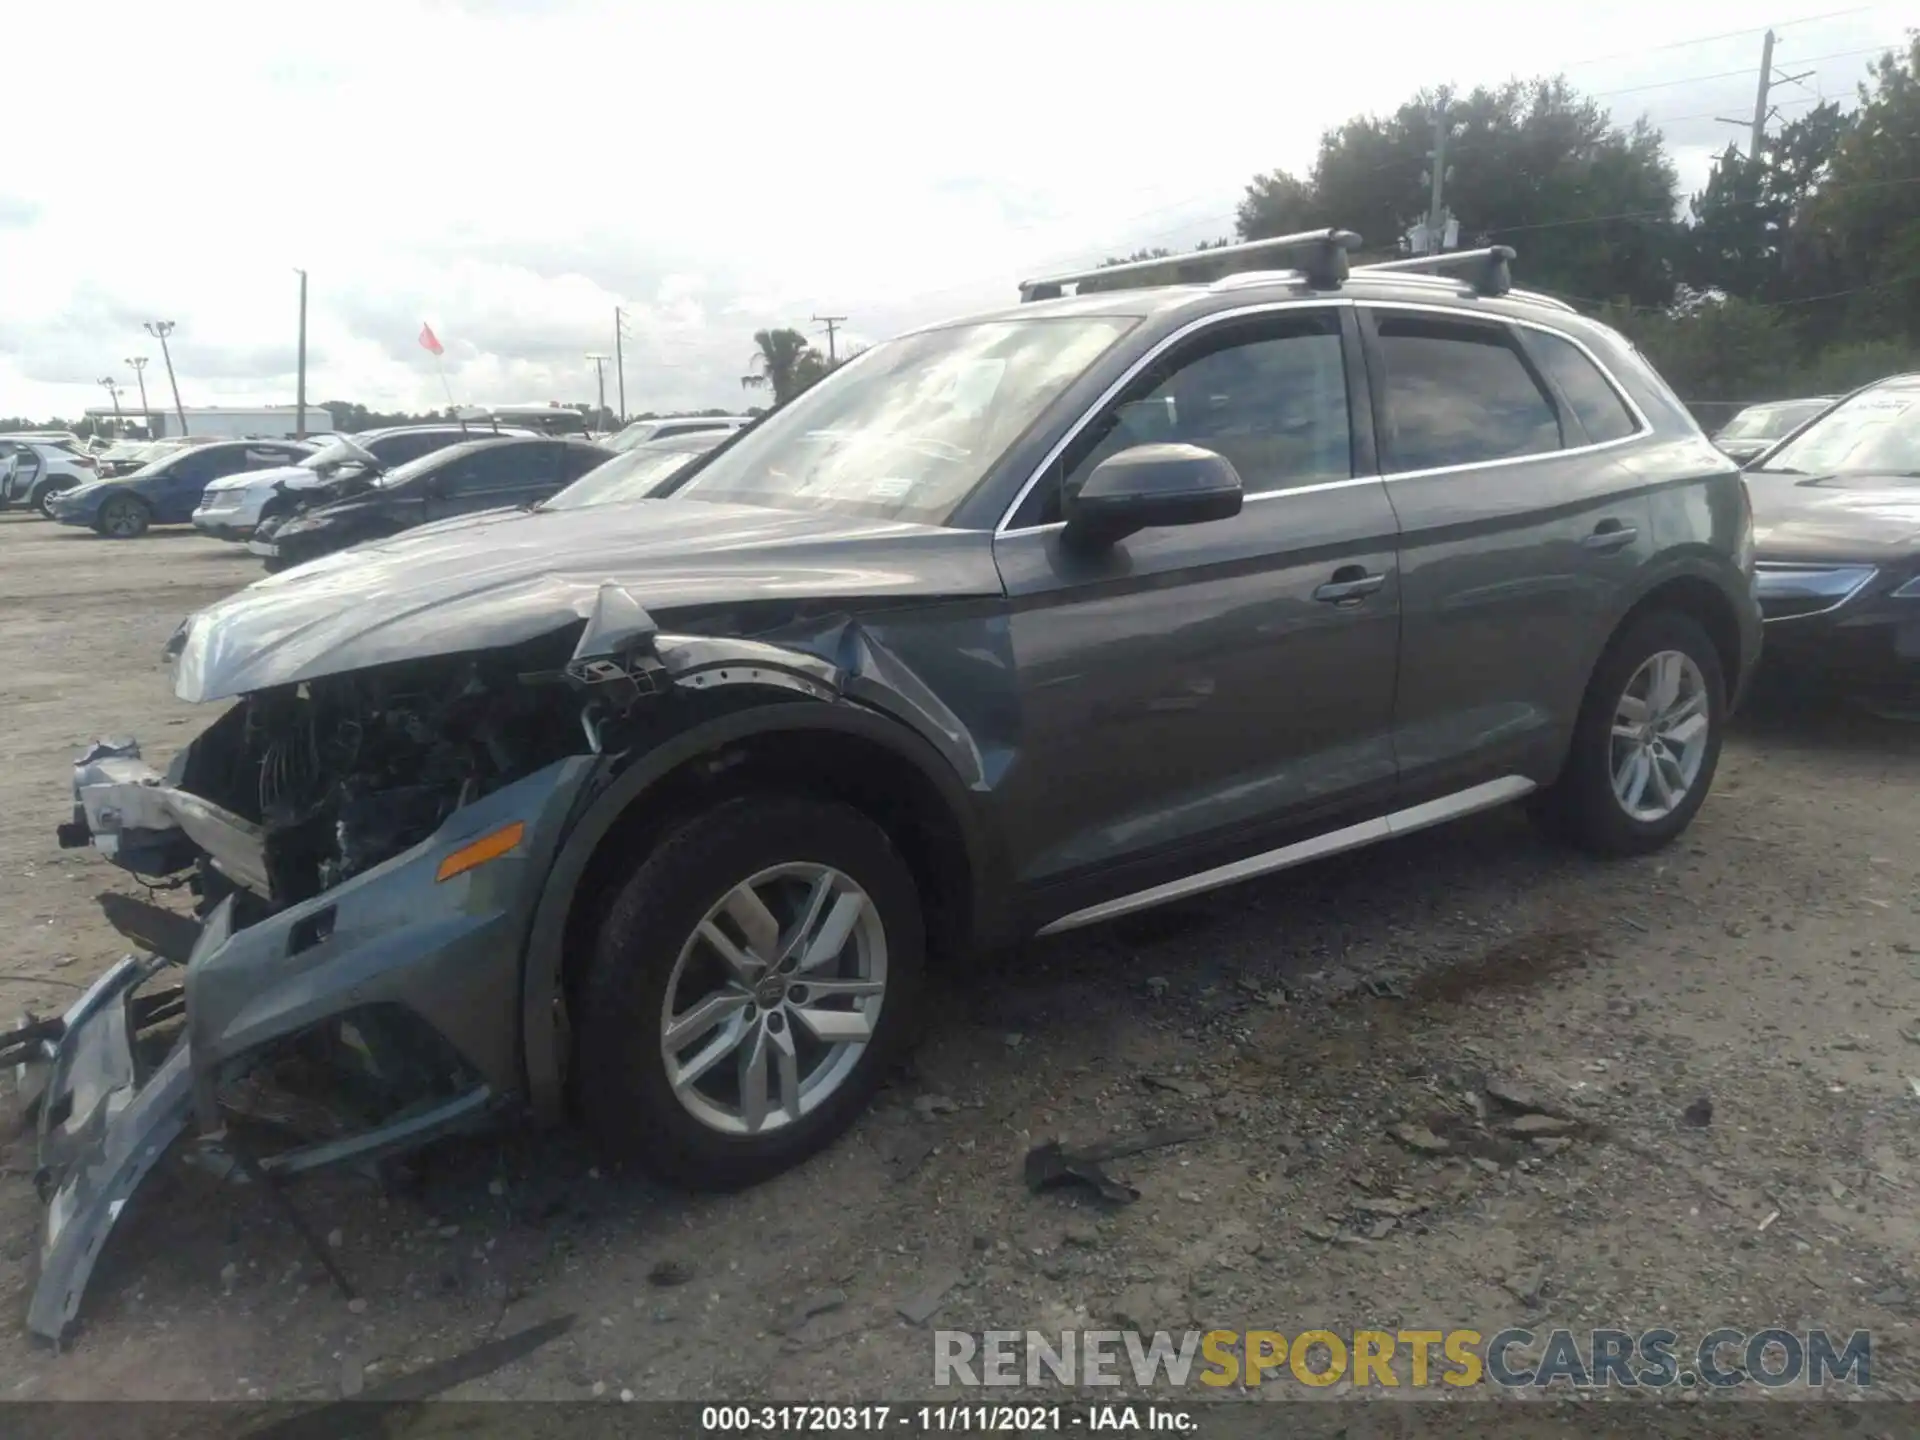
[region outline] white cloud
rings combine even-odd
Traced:
[[[12,76],[6,193],[0,196],[0,413],[78,413],[127,354],[151,353],[150,393],[166,381],[141,319],[176,319],[175,353],[187,402],[291,399],[297,265],[311,272],[309,396],[413,407],[443,403],[438,370],[413,337],[429,319],[447,346],[447,376],[462,401],[591,397],[589,353],[611,351],[613,306],[628,310],[627,395],[631,409],[736,403],[754,329],[844,312],[849,344],[1010,299],[1017,279],[1138,244],[1184,243],[1227,232],[1242,185],[1258,170],[1308,167],[1322,128],[1440,81],[1469,85],[1561,69],[1618,110],[1663,119],[1688,188],[1734,131],[1712,118],[1749,109],[1757,23],[1738,0],[1466,13],[1429,4],[1375,4],[1345,27],[1337,10],[1200,0],[1177,7],[1091,3],[703,0],[635,6],[608,0],[345,0],[324,6],[98,0],[87,12],[85,87],[101,103],[74,104],[68,66],[25,66]],[[1816,71],[1808,85],[1849,96],[1867,57],[1842,53],[1899,41],[1901,10],[1882,6],[1779,28],[1781,64]],[[70,53],[75,38],[69,13],[42,5],[8,17],[11,53]]]

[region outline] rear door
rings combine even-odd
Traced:
[[[1160,351],[1108,404],[1092,413],[996,538],[995,553],[1007,588],[1021,708],[1021,749],[1000,787],[1017,876],[1028,887],[1038,923],[1079,923],[1217,882],[1219,865],[1271,868],[1283,846],[1389,808],[1396,781],[1390,734],[1399,609],[1394,518],[1375,466],[1356,328],[1349,306],[1313,303],[1221,317]],[[1098,554],[1063,547],[1057,500],[1109,454],[1148,441],[1192,442],[1233,462],[1247,491],[1243,512],[1227,521],[1143,531]]]
[[[1649,501],[1610,452],[1645,424],[1582,346],[1545,327],[1445,310],[1362,305],[1383,470],[1401,530],[1402,626],[1394,733],[1405,803],[1415,804],[1484,784],[1520,790],[1555,776],[1585,687],[1587,660],[1653,545]]]

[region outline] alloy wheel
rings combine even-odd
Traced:
[[[1663,650],[1652,655],[1634,671],[1617,703],[1611,733],[1610,768],[1615,799],[1632,819],[1645,823],[1660,822],[1680,807],[1698,780],[1707,754],[1712,722],[1707,685],[1696,661],[1680,650]]]
[[[137,536],[145,529],[145,520],[136,503],[123,499],[117,499],[109,502],[101,516],[101,525],[106,534],[118,538],[129,538]]]
[[[726,1134],[759,1135],[791,1125],[823,1103],[847,1081],[873,1035],[886,994],[887,944],[878,908],[855,880],[830,865],[791,862],[761,871],[735,885],[707,913],[681,947],[662,1002],[659,1042],[670,1086],[682,1105],[705,1126]]]

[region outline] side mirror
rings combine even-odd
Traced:
[[[1202,523],[1232,517],[1242,510],[1243,485],[1231,462],[1215,452],[1189,444],[1161,443],[1130,447],[1102,461],[1078,489],[1064,497],[1065,539],[1078,548],[1094,549],[1108,546],[1141,529]]]

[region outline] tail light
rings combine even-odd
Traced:
[[[75,455],[74,462],[78,467],[93,470],[98,469],[98,463],[95,456],[90,455]]]

